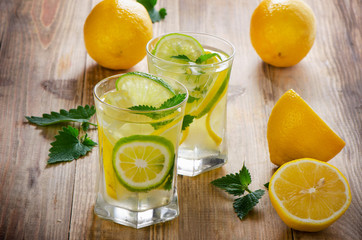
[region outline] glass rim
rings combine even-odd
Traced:
[[[234,45],[230,42],[229,41],[217,36],[206,33],[194,32],[168,32],[170,33],[165,33],[152,38],[153,39],[149,40],[146,46],[146,50],[149,55],[158,60],[169,63],[181,66],[188,66],[191,64],[185,63],[178,63],[166,60],[158,57],[153,54],[149,51],[149,47],[152,41],[153,42],[156,38],[161,38],[169,34],[177,33],[181,34],[190,35],[190,34],[201,35],[214,38],[223,42],[230,46],[232,50],[232,54],[229,55],[227,59],[221,61],[221,62],[205,64],[197,64],[197,66],[203,67],[207,66],[205,67],[213,66],[223,64],[230,61],[234,58],[236,50],[235,49]]]
[[[128,108],[124,108],[112,105],[112,104],[107,103],[100,98],[96,92],[96,90],[99,86],[112,78],[117,78],[127,73],[122,73],[120,74],[112,75],[103,79],[96,84],[93,89],[93,94],[95,97],[99,102],[117,110],[126,112],[134,114],[143,113],[160,113],[171,110],[176,109],[180,107],[186,102],[187,102],[189,94],[188,89],[180,82],[174,79],[168,77],[151,74],[153,75],[161,78],[165,78],[170,79],[170,80],[175,82],[184,88],[186,95],[185,99],[180,103],[174,106],[167,108],[163,109],[149,110],[142,111],[144,110],[133,110]],[[114,90],[116,87],[115,85]]]

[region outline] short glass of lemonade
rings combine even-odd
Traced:
[[[123,225],[139,228],[170,220],[178,216],[179,212],[176,185],[176,175],[177,156],[183,118],[188,96],[188,91],[182,84],[170,78],[165,77],[161,78],[153,75],[137,72],[111,76],[101,81],[94,87],[94,95],[98,125],[99,143],[100,177],[98,183],[98,193],[94,211],[99,217],[110,220]]]
[[[235,51],[233,45],[227,41],[221,38],[207,34],[199,33],[170,33],[155,38],[149,41],[147,45],[147,54],[148,68],[150,73],[173,78],[185,85],[189,91],[189,96],[187,104],[181,140],[180,143],[178,165],[178,174],[190,176],[194,176],[204,172],[221,166],[227,162],[226,119],[227,92],[233,60]]]

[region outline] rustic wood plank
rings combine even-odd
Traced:
[[[60,127],[39,128],[25,122],[24,115],[33,115],[38,116],[49,111],[57,111],[62,108],[69,109],[80,103],[81,92],[77,92],[77,88],[82,88],[82,73],[86,54],[76,39],[82,37],[73,30],[77,25],[72,22],[72,16],[76,15],[74,8],[82,8],[69,1],[58,2],[50,1],[5,1],[1,1],[1,11],[8,12],[6,23],[1,28],[2,33],[0,59],[0,108],[3,113],[1,117],[2,126],[1,130],[0,175],[1,182],[0,187],[0,239],[64,239],[68,237],[75,169],[75,163],[60,164],[56,166],[46,166],[49,146]]]

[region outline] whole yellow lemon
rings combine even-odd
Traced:
[[[287,67],[295,65],[305,57],[311,49],[315,39],[316,31],[315,17],[311,8],[306,3],[301,0],[263,0],[255,10],[251,18],[250,33],[251,42],[258,55],[261,57],[264,62],[277,67]]]
[[[84,36],[85,46],[89,55],[100,65],[106,68],[117,70],[120,69],[127,69],[135,65],[145,57],[146,53],[146,44],[152,37],[152,22],[147,11],[143,5],[135,1],[127,0],[104,0],[95,6],[87,18],[84,25]]]

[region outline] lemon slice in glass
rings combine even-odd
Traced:
[[[206,128],[210,137],[213,139],[216,144],[216,145],[220,145],[223,139],[224,123],[226,120],[221,117],[222,116],[226,114],[222,114],[223,109],[225,108],[225,104],[219,104],[220,100],[223,98],[226,93],[226,88],[225,90],[219,98],[218,100],[209,112],[206,117]]]
[[[194,103],[198,106],[196,107],[191,105],[187,106],[186,111],[189,114],[196,117],[196,118],[200,118],[210,111],[217,103],[221,98],[227,88],[229,80],[230,74],[230,70],[226,69],[219,73],[219,74],[205,97],[203,97],[201,101]]]
[[[131,136],[122,138],[116,143],[112,153],[113,167],[119,182],[131,191],[147,191],[161,185],[165,180],[174,164],[174,159],[175,157],[173,144],[165,138],[160,136],[146,135],[133,135]]]

